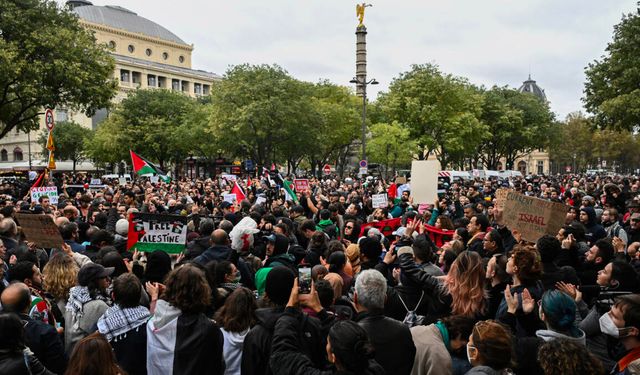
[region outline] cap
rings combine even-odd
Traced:
[[[392,235],[397,236],[403,236],[406,231],[406,227],[400,226],[402,227],[398,227],[394,232],[393,230]]]
[[[273,255],[276,255],[286,253],[289,247],[289,239],[285,236],[281,234],[275,234],[275,233],[268,236],[263,237],[266,241],[274,243],[274,248]]]
[[[78,273],[78,282],[80,286],[88,286],[91,281],[110,276],[114,271],[114,267],[105,267],[99,264],[95,263],[88,263],[81,268]]]
[[[220,205],[219,207],[222,209],[225,209],[231,207],[232,205],[231,203],[227,201],[223,201]]]

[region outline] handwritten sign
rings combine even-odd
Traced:
[[[513,190],[509,189],[498,189],[495,194],[496,200],[495,204],[495,208],[500,210],[503,211],[506,201],[507,196],[509,192],[513,192]]]
[[[15,216],[20,224],[20,226],[24,233],[28,242],[34,242],[38,247],[45,248],[61,248],[63,241],[58,229],[53,220],[49,215],[26,214],[16,213]]]
[[[504,209],[502,216],[502,222],[508,226],[512,230],[517,230],[522,234],[522,238],[530,242],[535,242],[542,236],[546,234],[556,235],[558,231],[563,225],[568,207],[563,204],[523,195],[509,190],[505,198]]]
[[[232,174],[221,174],[221,178],[228,181],[232,181],[232,182],[237,180],[237,176]]]
[[[99,178],[92,178],[90,181],[90,185],[102,185],[102,180]]]
[[[223,194],[223,200],[232,204],[233,204],[237,201],[237,197],[235,193],[231,193],[227,194]]]
[[[37,187],[31,189],[31,198],[32,202],[37,202],[41,196],[46,196],[49,198],[51,205],[57,205],[58,201],[58,192],[57,187],[53,186],[54,187]]]
[[[372,195],[372,207],[375,208],[382,208],[387,207],[388,203],[387,195],[388,194],[384,193],[382,194],[378,194]]]
[[[153,214],[143,213],[133,213],[130,218],[127,242],[127,250],[136,250],[145,252],[162,251],[169,253],[181,253],[185,248],[187,240],[187,217],[178,215]]]
[[[309,180],[307,179],[294,179],[295,189],[296,192],[303,192],[309,189]]]

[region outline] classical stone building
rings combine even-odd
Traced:
[[[97,43],[107,45],[115,61],[114,77],[119,81],[119,90],[113,101],[117,102],[123,99],[129,91],[137,89],[165,89],[182,92],[193,97],[209,95],[214,81],[222,79],[219,75],[201,70],[192,69],[192,53],[194,49],[193,44],[188,44],[166,28],[127,9],[117,6],[97,6],[86,0],[69,0],[66,4],[78,17],[81,24],[93,32]],[[28,133],[13,132],[0,140],[0,168],[29,166],[29,148],[31,151],[31,159],[34,166],[43,165],[41,147],[36,141],[41,130]],[[54,114],[56,122],[63,121],[74,121],[86,127],[95,129],[108,114],[106,110],[100,110],[92,117],[68,111],[63,108],[56,108]],[[39,128],[44,129],[44,115]]]

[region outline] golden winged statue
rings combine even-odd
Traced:
[[[370,7],[373,5],[369,4],[364,3],[360,4],[357,4],[356,7],[356,14],[359,20],[359,25],[357,26],[363,26],[364,17],[365,9],[366,7]]]

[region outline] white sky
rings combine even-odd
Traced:
[[[466,77],[474,84],[489,86],[496,84],[517,87],[530,75],[545,90],[553,111],[561,118],[572,111],[581,110],[585,65],[602,55],[607,44],[612,38],[613,26],[619,22],[623,14],[635,11],[636,0],[394,0],[371,0],[374,6],[366,9],[366,16],[369,78],[376,78],[381,85],[369,87],[370,97],[387,88],[392,79],[415,64],[430,62],[438,64],[442,71]],[[355,72],[355,30],[357,23],[354,0],[212,0],[206,1],[184,0],[93,0],[94,5],[119,5],[162,25],[187,42],[194,44],[193,67],[214,72],[222,75],[229,66],[245,63],[279,64],[296,78],[309,81],[327,79],[338,84],[348,85]]]

